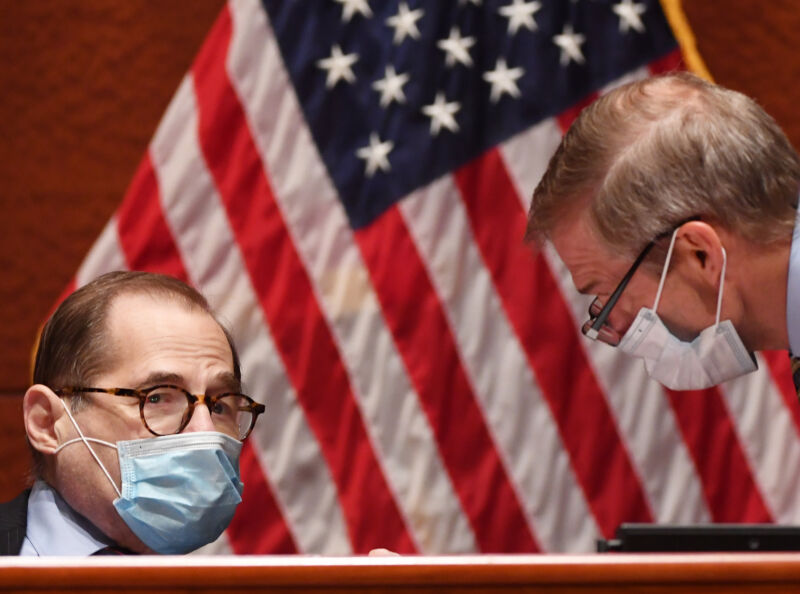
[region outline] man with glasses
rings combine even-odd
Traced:
[[[650,376],[672,389],[702,389],[756,369],[752,351],[784,348],[800,354],[800,305],[800,273],[800,241],[792,243],[797,213],[800,165],[796,152],[775,122],[751,99],[683,72],[629,83],[610,92],[583,110],[562,140],[532,197],[525,240],[541,243],[550,241],[570,272],[579,292],[595,296],[582,332],[590,339],[600,340],[643,360]]]
[[[33,384],[23,397],[24,421],[33,456],[35,481],[32,488],[0,508],[0,553],[27,555],[74,555],[144,553],[183,554],[215,540],[228,525],[241,498],[238,458],[243,440],[248,436],[264,406],[242,394],[239,359],[229,334],[215,318],[205,298],[190,287],[171,277],[141,272],[115,272],[100,277],[72,294],[61,304],[43,328],[36,356]]]

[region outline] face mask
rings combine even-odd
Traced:
[[[715,324],[705,329],[691,342],[682,341],[670,332],[656,313],[676,238],[677,230],[672,237],[654,304],[652,309],[642,308],[631,326],[620,341],[618,348],[630,355],[643,359],[649,376],[668,388],[675,390],[693,390],[707,388],[756,370],[758,365],[743,344],[730,320],[719,323],[726,265],[726,252],[722,247],[723,261],[718,298]]]
[[[84,436],[62,399],[68,415],[80,436],[58,446],[55,453],[71,443],[83,441],[119,496],[112,504],[123,520],[139,539],[152,550],[162,554],[182,554],[190,552],[217,539],[230,522],[241,499],[243,484],[240,479],[238,462],[242,442],[219,432],[196,432],[125,441],[115,444]],[[89,441],[117,449],[122,481],[120,490],[90,445]]]

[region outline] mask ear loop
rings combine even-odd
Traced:
[[[676,228],[672,236],[666,257],[664,266],[658,288],[653,307],[653,313],[657,312],[657,308],[660,301],[661,296],[672,254],[674,246],[677,236],[678,228]]]
[[[68,416],[69,417],[80,436],[80,440],[82,440],[110,482],[117,493],[118,497],[122,497],[121,493],[105,467],[97,455],[88,443],[88,439],[84,435],[63,399],[60,399]],[[67,444],[76,441],[73,439],[60,446],[56,451]],[[98,441],[101,443],[106,443],[99,440],[93,440],[94,441]],[[117,447],[112,445],[112,447]]]
[[[725,275],[726,271],[727,259],[726,251],[724,247],[721,247],[723,259],[720,281],[720,289],[718,295],[717,307],[716,314],[716,320],[715,325],[719,325],[720,321],[721,310],[721,306],[723,294]]]
[[[73,443],[83,442],[85,440],[79,437],[76,437],[65,442],[60,445],[54,450],[54,454],[56,454],[67,446]],[[116,449],[116,446],[112,443],[96,438],[86,437],[85,441],[89,442],[98,443]]]

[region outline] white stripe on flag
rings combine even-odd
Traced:
[[[176,94],[151,146],[154,169],[159,182],[163,210],[192,282],[209,297],[219,315],[229,322],[241,355],[245,383],[255,399],[267,403],[269,414],[263,415],[251,437],[267,478],[272,485],[289,528],[301,551],[325,554],[346,554],[351,551],[348,533],[339,507],[336,489],[315,438],[306,421],[270,336],[264,317],[214,185],[199,148],[196,106],[191,77],[187,76]]]
[[[516,195],[520,198],[523,212],[528,213],[531,197],[534,189],[546,170],[552,154],[556,149],[562,137],[561,129],[555,119],[548,118],[516,135],[498,147],[505,163],[508,172],[517,189]]]
[[[117,228],[117,216],[112,216],[80,266],[76,274],[76,289],[105,273],[117,270],[126,270],[127,266],[120,243]]]
[[[476,551],[474,537],[440,459],[435,440],[386,325],[344,211],[307,128],[262,7],[255,2],[239,1],[230,3],[235,30],[228,58],[228,72],[245,110],[256,144],[293,240],[313,283],[317,300],[327,320],[345,364],[374,450],[419,548],[423,553]],[[252,66],[253,55],[258,57],[258,69]]]
[[[741,444],[764,500],[776,523],[800,524],[800,508],[797,504],[797,494],[800,490],[800,445],[796,426],[777,388],[774,384],[766,361],[759,356],[759,370],[720,386],[727,407],[736,429]]]
[[[504,465],[512,480],[530,525],[543,550],[565,552],[586,552],[594,550],[594,541],[600,533],[573,474],[569,458],[558,435],[557,426],[543,397],[516,336],[510,326],[470,230],[470,223],[458,190],[450,176],[445,176],[422,190],[415,192],[400,203],[400,209],[443,306],[467,373]]]

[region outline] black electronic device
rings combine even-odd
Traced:
[[[794,526],[763,524],[712,524],[690,525],[649,524],[629,523],[619,526],[613,539],[602,539],[597,541],[597,552],[707,552],[800,551],[800,526]]]

